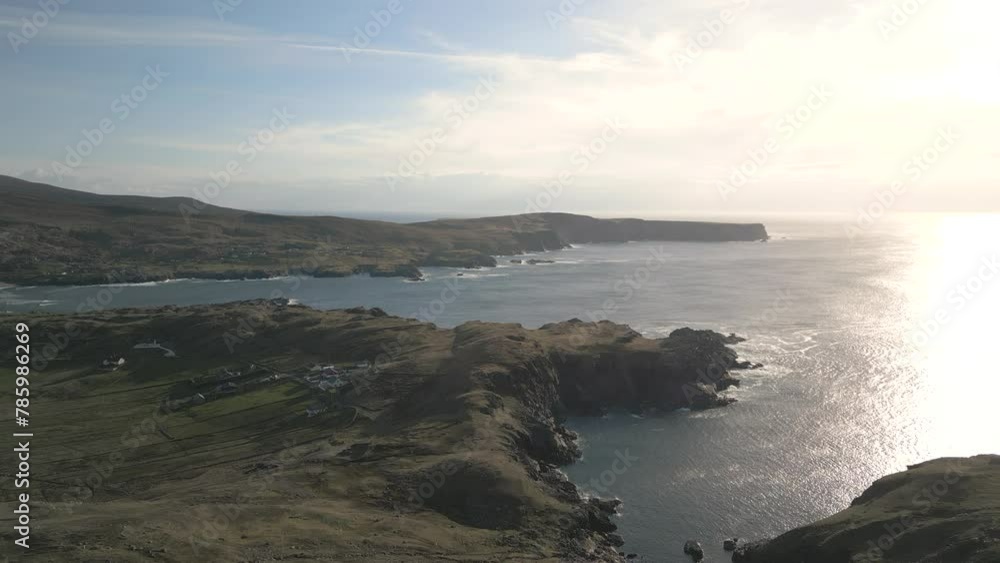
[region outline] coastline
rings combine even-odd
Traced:
[[[123,503],[157,497],[159,504],[198,502],[185,493],[187,479],[208,480],[214,489],[240,483],[246,465],[268,467],[281,446],[273,431],[298,437],[289,449],[294,460],[278,471],[278,483],[300,482],[313,466],[307,461],[321,455],[331,484],[347,478],[358,485],[315,492],[314,503],[332,506],[348,501],[362,514],[356,526],[399,518],[446,543],[470,537],[497,561],[525,559],[624,561],[616,549],[623,541],[613,520],[621,502],[584,496],[558,467],[573,463],[581,455],[575,436],[561,422],[567,414],[592,416],[610,408],[641,411],[720,407],[732,402],[718,394],[732,379],[710,386],[696,380],[698,367],[735,357],[722,336],[708,331],[681,330],[662,340],[647,339],[622,325],[571,320],[530,330],[512,324],[469,322],[450,330],[364,308],[323,312],[277,300],[216,305],[125,309],[80,315],[27,315],[35,338],[57,337],[71,323],[79,332],[39,374],[50,382],[48,421],[64,425],[58,412],[83,383],[93,401],[110,392],[160,405],[164,435],[149,436],[113,467],[115,488],[129,482],[136,492],[123,498],[104,486],[72,506],[76,518],[63,520],[60,499],[77,498],[81,492],[55,485],[46,495],[53,527],[69,533],[95,533],[94,546],[112,555],[116,540],[89,529],[81,516],[113,513]],[[319,394],[295,374],[325,363],[356,364],[360,361],[379,369],[353,374],[348,386]],[[177,444],[202,424],[202,411],[223,417],[205,428],[215,434],[259,434],[262,450],[249,444],[231,452],[198,439],[183,447],[200,452],[180,455]],[[112,419],[99,415],[79,428],[78,446],[88,452],[106,438],[114,441],[136,413]],[[440,561],[419,542],[407,547],[356,529],[386,553],[406,554],[406,561]],[[80,463],[42,451],[38,464],[71,480],[90,471]],[[110,341],[123,342],[124,370],[107,373],[86,363],[107,354]],[[209,542],[203,548],[218,561],[235,559],[231,550],[248,542],[227,532],[224,544]],[[132,348],[132,343],[152,337],[168,343],[178,356],[168,360]],[[241,372],[234,395],[219,394],[215,373]],[[361,557],[367,550],[334,530],[329,545]],[[170,553],[184,554],[186,536],[159,536]],[[277,391],[298,406],[287,412],[268,406]],[[273,500],[253,512],[253,518],[273,519]],[[304,532],[295,521],[280,525],[293,538]],[[261,366],[287,376],[272,381]],[[196,391],[204,395],[203,405],[189,402]],[[151,456],[162,458],[154,467],[142,462]],[[193,469],[206,464],[217,468],[208,473]],[[181,472],[165,480],[161,472]],[[146,384],[133,383],[141,373]],[[151,383],[161,391],[144,391]]]
[[[324,279],[362,276],[392,278],[404,278],[408,281],[424,281],[424,274],[420,267],[455,268],[465,270],[476,270],[509,267],[498,260],[516,257],[534,256],[575,247],[571,245],[564,248],[533,250],[524,250],[516,253],[488,256],[468,265],[432,263],[406,264],[391,270],[379,270],[373,267],[359,267],[349,272],[316,270],[305,273],[292,271],[266,270],[207,272],[185,271],[180,275],[175,272],[150,273],[137,271],[113,271],[103,275],[108,281],[96,281],[101,275],[97,274],[80,278],[61,276],[38,279],[32,277],[30,283],[22,285],[15,281],[0,281],[0,290],[42,287],[106,287],[139,286],[146,284],[167,283],[183,281],[252,281],[277,280],[296,277]],[[578,243],[579,246],[594,244],[620,245],[641,242],[678,242],[674,241],[659,241],[638,240],[634,241],[595,243]],[[721,244],[720,242],[704,241],[682,241],[705,244]],[[727,243],[754,242],[760,241],[726,241]]]
[[[210,279],[260,279],[288,275],[340,277],[366,273],[373,276],[421,279],[420,268],[437,266],[471,268],[497,266],[495,257],[566,248],[577,243],[624,243],[630,241],[727,242],[768,240],[767,228],[761,223],[724,223],[630,219],[604,219],[564,213],[535,213],[467,219],[447,219],[407,224],[336,217],[285,216],[203,205],[197,214],[186,216],[177,211],[187,201],[181,198],[126,197],[98,195],[0,176],[0,196],[5,204],[0,211],[1,234],[10,234],[0,252],[5,282],[21,285],[92,285],[106,283],[138,283],[183,278]],[[40,215],[34,211],[41,198],[52,212]],[[142,217],[142,221],[123,220],[127,217]]]

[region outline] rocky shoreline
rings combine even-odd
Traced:
[[[719,392],[735,382],[729,367],[738,362],[729,337],[709,331],[679,330],[662,339],[647,339],[624,325],[571,320],[531,330],[512,324],[469,322],[450,330],[387,315],[378,309],[319,311],[276,300],[206,306],[119,310],[86,315],[35,315],[26,319],[37,342],[59,341],[69,325],[75,334],[38,375],[44,383],[41,403],[51,410],[38,420],[79,427],[78,450],[95,453],[135,423],[122,413],[98,412],[87,424],[64,412],[79,412],[81,389],[88,398],[110,393],[119,401],[154,388],[165,419],[147,442],[127,452],[115,466],[115,485],[82,492],[69,485],[90,472],[84,461],[41,450],[38,465],[54,483],[46,491],[57,559],[81,554],[72,542],[60,541],[60,534],[88,534],[87,555],[121,559],[120,540],[91,527],[88,517],[103,521],[137,502],[157,505],[157,514],[147,514],[152,542],[166,546],[166,560],[185,561],[190,534],[205,534],[170,518],[170,507],[204,505],[188,484],[194,479],[211,488],[217,503],[238,494],[248,466],[273,477],[276,488],[310,492],[315,511],[278,524],[288,542],[268,541],[267,549],[288,554],[311,544],[305,555],[316,559],[334,549],[341,557],[380,553],[402,561],[439,561],[474,548],[483,561],[625,561],[614,517],[619,501],[585,498],[558,468],[580,458],[576,436],[562,424],[568,415],[598,415],[611,409],[645,412],[714,408],[733,402]],[[240,561],[239,551],[262,546],[247,530],[274,528],[277,513],[295,512],[283,494],[248,498],[239,523],[198,545],[213,561]],[[296,374],[314,365],[359,364],[371,367],[350,376],[334,391],[318,393]],[[304,534],[318,524],[317,514],[347,502],[357,515],[346,529],[325,531],[326,542],[310,542]],[[236,451],[185,436],[186,429],[201,424],[213,437],[258,436]],[[178,357],[168,360],[131,349],[131,343],[152,337],[168,342]],[[296,446],[278,449],[294,458],[286,464],[272,462],[277,436],[296,436]],[[95,358],[121,355],[125,367],[110,374],[96,366]],[[61,500],[85,496],[68,517],[60,512]],[[290,410],[268,411],[277,396],[301,406]],[[219,387],[219,372],[227,374],[229,386]],[[203,422],[210,412],[220,423]],[[201,393],[202,402],[186,400]]]
[[[82,315],[0,315],[0,323],[26,322],[41,353],[33,362],[33,430],[73,444],[73,454],[46,445],[32,450],[34,477],[44,484],[32,509],[46,528],[33,547],[38,561],[94,560],[139,561],[338,559],[417,562],[472,561],[619,562],[630,560],[615,521],[620,501],[586,497],[559,469],[581,457],[576,435],[563,425],[567,416],[597,416],[616,409],[645,413],[720,407],[732,403],[721,391],[739,383],[734,371],[758,367],[739,359],[731,348],[741,337],[682,328],[661,339],[649,339],[623,325],[572,320],[528,330],[516,324],[469,322],[450,330],[364,308],[322,312],[279,299],[215,305],[114,310]],[[766,541],[726,540],[736,563],[995,563],[1000,555],[1000,455],[930,461],[878,481],[841,513]],[[152,338],[177,353],[169,357],[137,345]],[[702,547],[692,540],[684,549],[696,561]],[[15,491],[0,488],[0,502],[13,503]],[[653,560],[678,554],[640,554]]]

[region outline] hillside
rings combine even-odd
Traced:
[[[906,471],[882,478],[855,500],[849,508],[829,518],[786,533],[773,540],[747,546],[734,555],[733,562],[740,563],[994,563],[1000,561],[1000,456],[983,455],[970,458],[944,458],[912,466]]]
[[[528,331],[519,325],[472,322],[450,329],[390,316],[377,309],[319,311],[281,301],[257,301],[208,306],[121,310],[85,315],[0,316],[4,334],[12,334],[15,321],[29,323],[33,351],[52,341],[63,343],[51,361],[36,353],[31,378],[31,469],[32,561],[249,561],[298,560],[427,562],[620,561],[612,501],[586,500],[557,468],[580,456],[573,434],[560,423],[565,414],[599,414],[609,408],[669,411],[680,407],[705,408],[729,404],[717,391],[736,383],[725,366],[737,360],[727,337],[708,331],[680,330],[661,340],[646,339],[622,324],[567,321]],[[0,502],[8,508],[16,497],[10,469],[16,467],[9,448],[4,458]],[[720,379],[706,382],[699,374],[713,366]],[[0,365],[12,366],[13,345],[6,347]],[[134,347],[153,341],[174,353]],[[13,386],[5,387],[0,398],[13,403]],[[0,545],[0,555],[13,555],[10,541]],[[13,367],[3,367],[0,375],[13,382]]]
[[[250,212],[212,206],[187,198],[162,198],[94,195],[0,175],[0,281],[21,285],[58,285],[153,281],[175,278],[212,278],[221,279],[264,278],[294,273],[323,277],[363,274],[419,278],[421,266],[495,267],[494,256],[563,248],[574,243],[644,240],[721,242],[767,240],[764,225],[606,219],[558,213],[547,213],[403,224],[336,217],[299,217]]]

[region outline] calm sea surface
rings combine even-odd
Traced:
[[[773,242],[718,244],[662,243],[591,245],[533,256],[558,261],[550,265],[510,265],[479,271],[428,269],[426,283],[410,283],[395,279],[282,279],[237,282],[181,281],[113,287],[11,288],[0,290],[0,311],[71,311],[91,299],[116,307],[211,303],[271,296],[275,292],[319,309],[377,305],[394,314],[421,317],[447,327],[475,319],[521,323],[530,327],[573,317],[621,321],[654,338],[684,326],[736,332],[751,339],[737,348],[746,359],[766,364],[764,369],[746,373],[743,387],[732,393],[740,402],[728,408],[698,413],[680,412],[661,417],[637,418],[626,414],[570,421],[585,439],[584,459],[565,470],[583,488],[625,501],[621,525],[627,552],[639,552],[645,561],[686,561],[681,549],[686,538],[701,540],[709,561],[727,561],[720,540],[731,535],[752,538],[770,536],[839,511],[878,477],[930,458],[1000,452],[1000,363],[997,352],[1000,275],[994,271],[1000,248],[1000,216],[912,216],[880,222],[852,239],[839,221],[768,222]],[[620,475],[610,471],[618,453],[635,459]],[[450,303],[439,300],[448,286],[459,295]]]

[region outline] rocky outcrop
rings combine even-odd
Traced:
[[[915,465],[902,472],[879,479],[845,510],[829,518],[788,532],[770,541],[761,541],[738,547],[732,561],[739,563],[912,563],[994,563],[1000,560],[1000,455],[983,455],[970,458],[944,458]]]
[[[210,512],[220,504],[240,502],[239,525],[221,529],[237,532],[199,545],[208,561],[244,561],[251,538],[241,530],[266,529],[281,558],[360,560],[385,557],[414,562],[447,560],[473,553],[483,561],[624,561],[615,517],[618,500],[586,498],[558,468],[580,458],[576,435],[562,424],[569,414],[599,414],[613,408],[649,412],[726,405],[708,374],[717,358],[736,359],[721,335],[707,331],[677,330],[665,339],[649,339],[623,325],[572,320],[530,330],[515,324],[468,322],[452,329],[392,316],[375,307],[321,312],[280,299],[218,305],[110,310],[84,315],[19,316],[17,322],[30,322],[32,338],[45,343],[72,325],[77,335],[40,376],[53,425],[79,427],[79,379],[84,379],[89,398],[108,392],[137,407],[120,417],[100,408],[74,438],[81,452],[97,452],[130,431],[158,388],[166,395],[164,435],[127,451],[115,473],[127,475],[129,490],[151,491],[143,497],[109,494],[75,506],[71,518],[48,512],[46,519],[59,534],[60,560],[113,559],[121,539],[95,526],[100,514],[140,514],[169,552],[183,553],[199,523],[167,521],[169,514]],[[100,369],[91,376],[95,357],[107,357],[118,345],[152,337],[171,341],[185,363],[178,374],[160,357],[131,356],[114,386]],[[93,469],[78,458],[41,450],[42,480],[61,475],[67,484],[86,477]],[[337,365],[346,381],[334,390],[317,389],[307,381],[315,366]],[[197,451],[175,447],[173,440],[190,438],[188,420],[198,420],[210,431],[218,418],[226,431],[199,433]],[[271,474],[275,490],[246,486],[247,469]],[[231,395],[204,394],[219,385],[218,373],[236,374]],[[277,465],[271,456],[286,449],[287,437],[294,436],[298,452]],[[80,555],[68,537],[93,537],[95,548]],[[59,499],[70,493],[54,480],[46,499]],[[350,528],[328,525],[348,510]],[[203,396],[177,412],[178,398]],[[235,440],[246,447],[226,447]]]
[[[683,550],[686,555],[690,556],[693,561],[698,562],[702,561],[704,558],[704,551],[700,543],[695,540],[688,540],[685,544]]]
[[[560,397],[566,412],[585,415],[600,415],[616,407],[639,413],[651,410],[663,412],[684,408],[700,410],[729,404],[734,400],[718,395],[720,391],[739,382],[730,376],[729,366],[736,362],[736,352],[726,346],[724,336],[711,331],[677,330],[664,339],[652,340],[643,338],[627,327],[606,321],[594,324],[579,321],[542,326],[540,330],[557,344],[552,360],[559,374]]]

